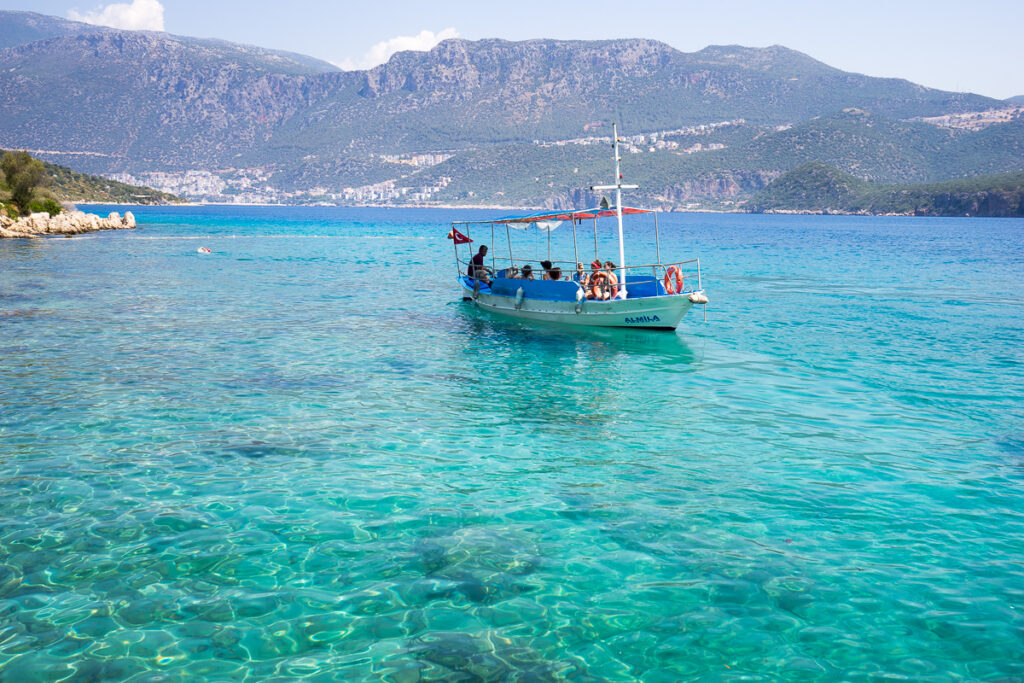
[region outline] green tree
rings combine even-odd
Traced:
[[[46,172],[43,162],[33,158],[25,151],[6,152],[0,162],[0,169],[3,173],[11,192],[11,199],[22,212],[27,212],[37,190],[43,188],[50,183],[50,179]]]

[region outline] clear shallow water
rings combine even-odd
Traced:
[[[676,334],[533,327],[477,312],[458,300],[444,211],[253,208],[138,208],[139,230],[68,239],[0,241],[0,680],[652,680],[1020,680],[1024,669],[1024,222],[1003,220],[663,215],[662,254],[700,255],[710,303],[707,325],[691,312]],[[653,234],[644,228],[628,247],[639,259],[653,256]],[[610,234],[602,235],[601,256],[614,258]]]

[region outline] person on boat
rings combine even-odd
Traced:
[[[604,273],[602,263],[599,259],[595,259],[591,264],[591,272],[587,279],[586,294],[588,299],[599,299],[607,298],[603,296],[607,277]]]
[[[534,279],[532,271],[532,267],[528,264],[523,266],[522,270],[521,279],[533,280]]]
[[[490,286],[490,276],[494,272],[483,263],[486,256],[488,249],[487,245],[481,245],[477,254],[473,256],[467,272],[468,276],[472,279],[477,279]]]
[[[561,279],[561,267],[553,266],[551,261],[545,260],[540,264],[544,270],[543,278],[544,280],[557,281]]]
[[[575,279],[579,283],[581,287],[586,288],[588,277],[583,265],[581,262],[577,262],[576,267]]]
[[[616,268],[615,264],[609,260],[604,265],[608,278],[607,298],[619,298],[620,288],[618,287],[619,279],[615,272]]]

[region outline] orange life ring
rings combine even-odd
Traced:
[[[664,284],[665,289],[668,294],[682,293],[683,289],[683,279],[681,271],[678,266],[671,266],[665,271]],[[673,278],[674,280],[674,288],[673,285]]]
[[[600,271],[590,276],[590,282],[591,288],[590,290],[591,298],[600,300],[602,297],[604,287],[608,280],[608,273]]]
[[[618,280],[617,276],[613,273],[608,273],[608,277],[611,288],[610,297],[612,300],[616,299],[618,292]]]

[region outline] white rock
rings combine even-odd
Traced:
[[[73,210],[52,217],[46,212],[36,213],[14,220],[0,215],[0,238],[29,237],[42,234],[61,234],[68,235],[107,229],[132,229],[136,227],[136,221],[131,212],[127,212],[123,218],[114,211],[105,220],[96,215]]]

